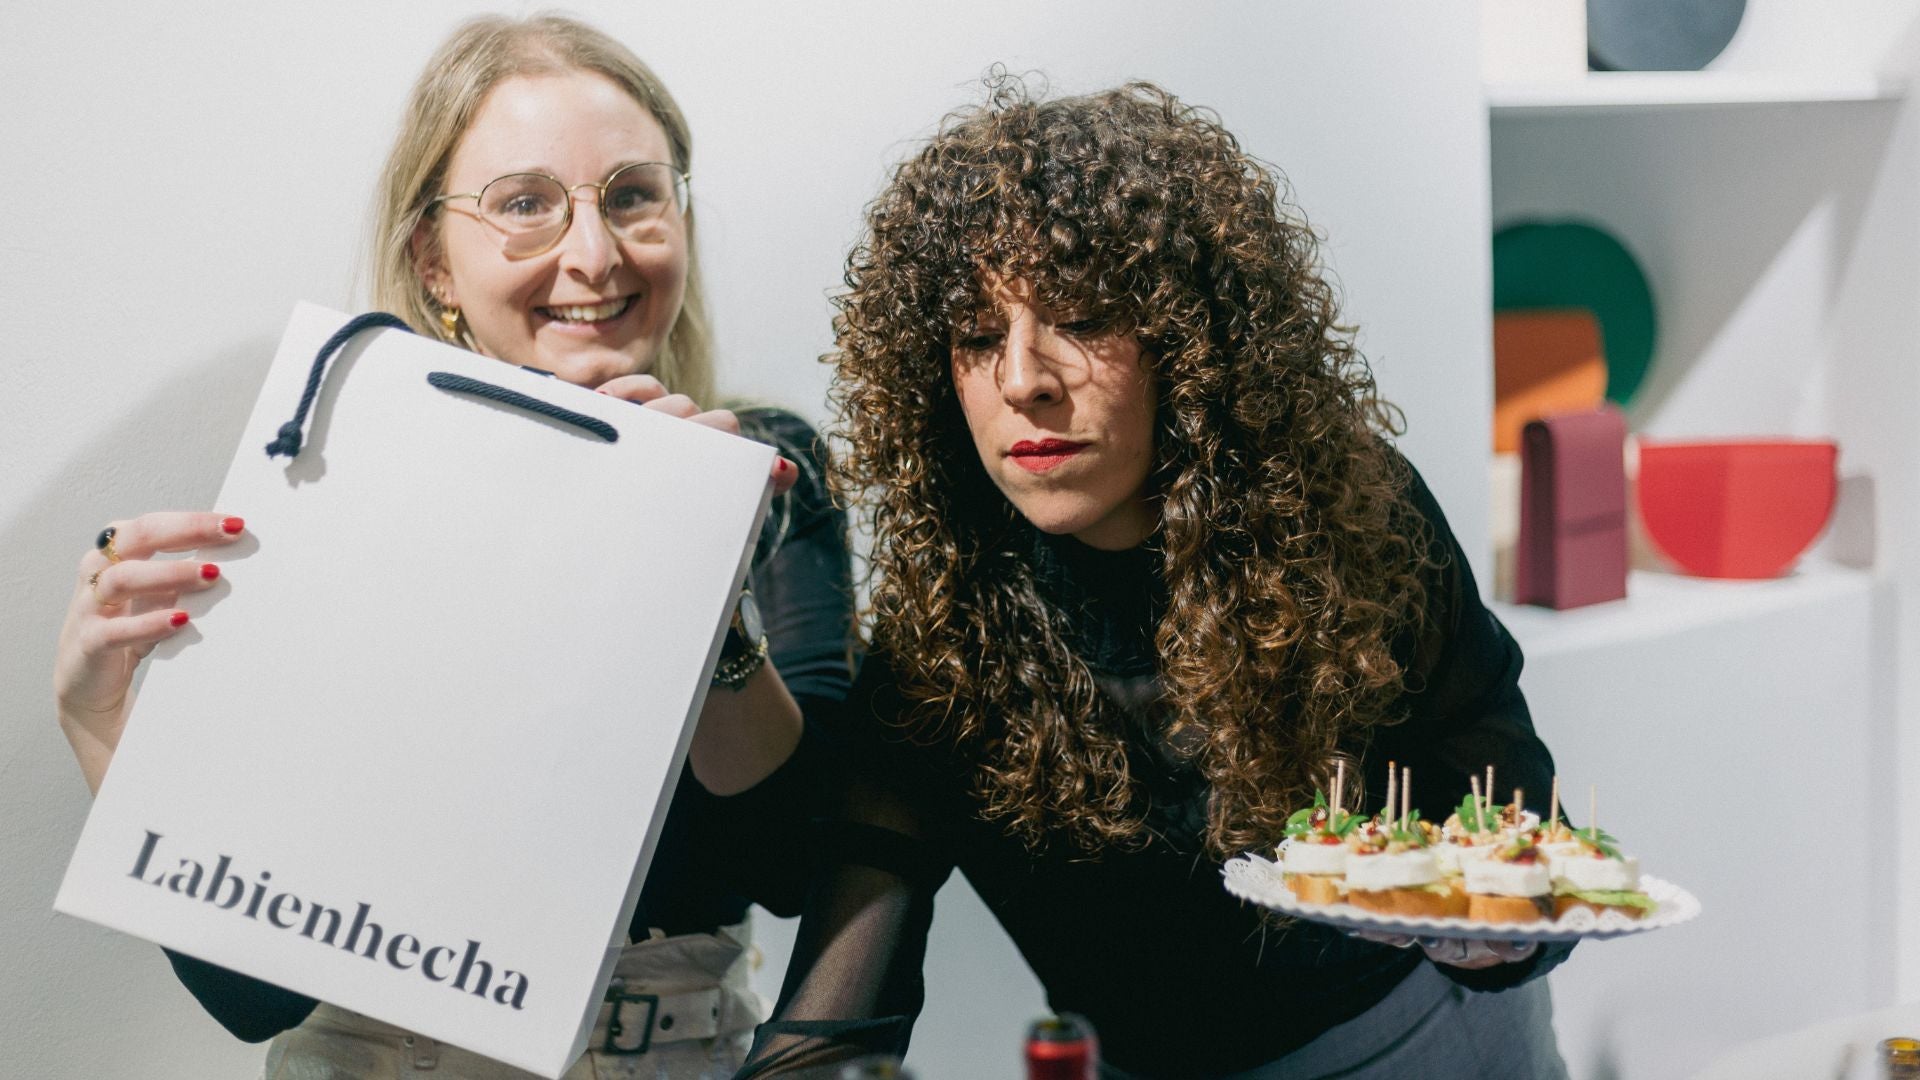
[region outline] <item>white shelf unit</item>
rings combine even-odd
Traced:
[[[1489,108],[1495,116],[1564,112],[1616,112],[1720,106],[1809,104],[1898,100],[1906,94],[1905,80],[1868,73],[1788,74],[1741,72],[1592,72],[1578,79],[1490,84],[1486,90]]]
[[[1528,658],[1523,687],[1565,783],[1600,783],[1602,818],[1639,851],[1647,868],[1692,888],[1707,905],[1697,924],[1631,944],[1583,948],[1555,978],[1556,1022],[1575,1079],[1679,1080],[1736,1044],[1920,995],[1920,805],[1898,794],[1920,782],[1914,718],[1920,661],[1908,658],[1920,621],[1900,550],[1920,520],[1920,438],[1906,418],[1920,407],[1920,124],[1901,79],[1845,71],[1597,74],[1564,83],[1488,86],[1491,223],[1581,219],[1607,228],[1636,254],[1651,282],[1661,323],[1654,365],[1628,413],[1633,430],[1658,437],[1833,436],[1842,446],[1842,475],[1870,477],[1879,560],[1868,569],[1841,566],[1812,555],[1781,580],[1733,583],[1634,571],[1627,600],[1564,612],[1496,604]],[[1823,914],[1821,941],[1773,929],[1804,918],[1773,879],[1779,850],[1823,851],[1817,876],[1837,903]],[[1806,798],[1828,799],[1839,820],[1900,821],[1900,840],[1865,846],[1804,815],[1768,813]],[[1762,815],[1766,825],[1704,843],[1700,817]]]
[[[1500,602],[1492,607],[1520,645],[1529,662],[1538,663],[1549,658],[1612,648],[1810,608],[1839,604],[1865,616],[1875,585],[1872,572],[1808,558],[1782,578],[1758,581],[1715,580],[1662,572],[1636,570],[1630,573],[1627,599],[1563,611]]]

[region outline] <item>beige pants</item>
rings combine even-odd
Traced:
[[[586,1053],[564,1076],[564,1080],[722,1080],[737,1071],[750,1046],[753,1028],[766,1013],[764,1002],[750,989],[750,923],[741,923],[716,933],[658,937],[623,948],[606,1001],[600,1009]],[[303,1024],[277,1037],[269,1047],[262,1080],[531,1080],[534,1074],[323,1002]]]

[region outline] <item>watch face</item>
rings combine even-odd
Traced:
[[[743,591],[738,602],[738,613],[746,641],[750,645],[760,642],[764,636],[764,628],[756,602],[751,591]]]

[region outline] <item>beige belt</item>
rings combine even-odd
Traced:
[[[605,1054],[634,1055],[646,1053],[653,1044],[711,1038],[729,1029],[724,1014],[731,997],[717,988],[660,994],[627,991],[625,979],[615,976],[604,998],[613,1007],[596,1027],[594,1047]]]

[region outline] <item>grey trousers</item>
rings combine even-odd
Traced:
[[[1437,971],[1431,962],[1422,962],[1395,990],[1368,1012],[1333,1028],[1282,1059],[1231,1078],[1235,1080],[1489,1080],[1565,1080],[1568,1072],[1559,1054],[1551,1020],[1552,1006],[1545,978],[1500,993],[1480,993],[1464,989]]]
[[[1477,993],[1458,986],[1424,961],[1385,998],[1364,1014],[1334,1027],[1283,1058],[1221,1080],[1564,1080],[1568,1078],[1551,1023],[1551,1000],[1545,978],[1500,993]],[[1105,1070],[1102,1080],[1143,1080],[1115,1070]]]

